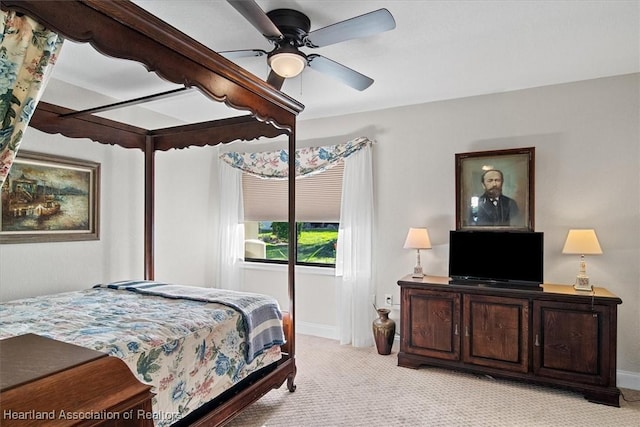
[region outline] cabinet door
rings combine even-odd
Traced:
[[[527,372],[529,367],[528,347],[529,335],[529,303],[528,299],[474,295],[464,295],[463,308],[464,312],[463,317],[464,332],[463,341],[463,362],[501,369],[520,372]]]
[[[546,301],[535,301],[533,318],[534,344],[534,371],[536,375],[578,382],[608,386],[611,378],[615,384],[615,362],[610,360],[610,352],[604,350],[613,345],[615,355],[615,340],[611,340],[610,319],[610,307],[605,305],[577,304]]]
[[[460,360],[460,338],[459,334],[460,328],[459,322],[460,318],[460,294],[451,292],[441,292],[417,289],[403,289],[402,296],[401,341],[401,352],[449,360]]]

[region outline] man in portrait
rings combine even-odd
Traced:
[[[481,183],[485,192],[479,197],[472,197],[471,211],[468,225],[487,226],[509,226],[518,220],[519,214],[518,204],[512,199],[502,194],[502,189],[504,181],[504,177],[502,171],[495,169],[491,169],[483,172],[481,176]]]

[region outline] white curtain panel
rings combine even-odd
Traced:
[[[219,213],[220,223],[216,245],[217,268],[215,274],[215,288],[234,290],[240,290],[242,271],[239,264],[244,258],[244,228],[243,224],[244,218],[242,198],[242,171],[229,165],[218,158],[219,182]]]
[[[336,275],[342,277],[337,294],[338,328],[341,344],[351,344],[357,347],[373,346],[372,325],[375,315],[372,299],[374,291],[372,268],[373,196],[373,182],[371,144],[367,145],[356,153],[345,159],[343,182],[340,226],[337,246],[336,263]]]

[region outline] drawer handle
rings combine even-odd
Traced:
[[[459,335],[458,325],[456,323],[455,328],[454,335],[457,335],[455,336]]]
[[[539,339],[539,335],[537,333],[535,337],[535,343],[533,344],[537,347],[540,347]]]
[[[468,326],[465,326],[465,336],[467,336],[468,338],[469,334],[469,330]]]

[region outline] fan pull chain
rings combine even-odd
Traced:
[[[303,75],[306,73],[301,73],[299,76],[299,96],[302,97],[302,92],[303,84],[302,79],[303,81]]]

